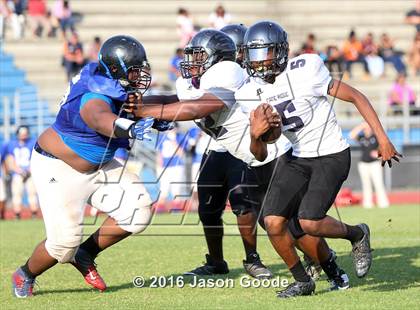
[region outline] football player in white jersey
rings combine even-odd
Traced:
[[[279,298],[313,294],[315,288],[314,283],[304,274],[302,265],[291,242],[286,228],[292,209],[297,210],[299,228],[305,233],[315,236],[346,239],[350,241],[353,247],[353,259],[357,277],[366,276],[372,262],[369,227],[364,223],[354,226],[348,225],[327,215],[342,184],[347,178],[350,166],[350,149],[338,126],[332,104],[327,99],[328,94],[345,101],[352,102],[372,128],[379,141],[379,156],[391,166],[391,159],[398,161],[398,153],[386,135],[374,110],[366,97],[358,91],[346,84],[331,78],[329,72],[318,55],[310,54],[301,55],[288,61],[288,44],[286,32],[276,23],[266,21],[257,23],[250,27],[245,36],[245,64],[250,77],[235,94],[237,101],[251,115],[251,140],[250,149],[259,160],[264,160],[267,155],[267,144],[260,138],[267,128],[267,121],[260,117],[257,120],[254,107],[260,103],[269,104],[280,114],[282,131],[292,144],[293,156],[279,169],[274,172],[272,183],[266,197],[263,209],[264,222],[273,246],[288,266],[296,281],[283,291],[278,293]],[[324,264],[331,264],[330,260]]]
[[[215,133],[216,141],[233,155],[248,164],[254,169],[247,169],[246,177],[243,183],[252,190],[251,197],[258,207],[260,206],[268,186],[275,167],[283,164],[286,156],[282,156],[291,148],[285,137],[281,137],[277,142],[268,145],[268,154],[266,160],[262,162],[255,159],[249,148],[251,141],[249,130],[249,118],[235,105],[234,92],[244,82],[244,72],[240,66],[231,61],[225,61],[221,58],[214,64],[206,68],[207,61],[200,62],[200,60],[211,60],[214,56],[212,51],[208,51],[204,56],[200,52],[200,47],[195,50],[187,51],[186,55],[187,59],[192,56],[193,61],[189,65],[183,64],[185,70],[195,75],[197,71],[203,72],[199,80],[199,88],[209,93],[198,92],[194,86],[198,82],[197,79],[191,79],[191,86],[186,79],[180,80],[177,84],[178,96],[185,97],[184,93],[186,89],[196,94],[190,94],[190,98],[194,97],[198,99],[163,105],[145,105],[135,112],[137,116],[142,117],[148,115],[155,115],[158,119],[183,121],[188,120],[201,119],[201,125],[208,134]],[[298,239],[298,246],[313,258],[317,263],[325,261],[330,255],[329,247],[323,239],[306,235],[295,229],[296,225],[291,225],[290,229],[293,236]],[[219,170],[226,169],[225,164],[218,167],[213,167],[212,173],[217,174],[224,173]],[[201,212],[200,217],[204,223],[207,219],[202,219],[205,213]],[[219,219],[222,214],[216,213],[214,219]],[[338,281],[327,273],[333,283]],[[186,83],[185,87],[181,87],[182,83]]]
[[[208,275],[225,274],[229,272],[228,265],[224,262],[222,240],[224,232],[222,216],[228,198],[233,212],[236,216],[239,229],[244,246],[246,258],[243,263],[246,272],[250,275],[257,278],[272,278],[272,273],[261,261],[256,249],[257,245],[256,227],[257,217],[248,194],[248,189],[244,187],[247,165],[242,161],[231,155],[226,148],[216,141],[218,137],[222,139],[228,132],[235,131],[243,133],[242,122],[232,114],[231,105],[196,121],[197,125],[212,138],[202,159],[198,180],[199,216],[202,223],[209,252],[206,256],[206,263],[186,273],[188,275]],[[235,42],[223,33],[213,30],[203,30],[194,36],[184,51],[186,58],[181,64],[182,77],[179,77],[176,83],[177,95],[180,100],[195,100],[204,94],[203,87],[213,86],[215,77],[219,78],[221,70],[228,70],[237,73],[231,87],[236,89],[246,77],[242,68],[235,63],[236,57],[236,47]],[[202,57],[208,57],[206,67],[201,71],[195,69],[196,63],[193,55],[198,54]],[[236,30],[240,30],[243,38],[246,28],[241,26]],[[247,119],[241,111],[238,116]],[[223,86],[227,84],[219,84]]]

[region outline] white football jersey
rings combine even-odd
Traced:
[[[193,86],[191,79],[186,79],[179,77],[176,82],[176,89],[179,100],[194,100],[200,98],[204,93],[203,89],[198,89]],[[220,152],[226,152],[227,150],[214,139],[210,137],[210,140],[206,144],[206,148],[213,151]],[[200,122],[195,122],[198,123]]]
[[[304,54],[290,60],[286,70],[278,76],[273,84],[269,84],[258,78],[249,78],[235,94],[235,98],[245,112],[249,113],[260,104],[266,102],[273,106],[280,114],[282,118],[282,132],[292,144],[293,154],[298,157],[317,157],[339,152],[349,147],[349,145],[342,135],[341,129],[338,125],[333,107],[329,102],[327,97],[328,87],[331,80],[330,73],[319,56],[315,54]]]
[[[249,118],[236,103],[234,96],[234,92],[240,87],[247,78],[245,71],[236,62],[224,61],[214,65],[204,73],[200,80],[200,89],[195,89],[190,79],[186,79],[178,78],[176,85],[179,100],[191,100],[199,98],[206,92],[212,93],[224,101],[226,105],[225,108],[210,115],[200,120],[197,124],[208,134],[214,138],[207,149],[219,151],[228,151],[234,156],[252,166],[258,166],[266,163],[285,153],[289,149],[278,151],[278,146],[270,145],[271,152],[266,161],[262,162],[257,161],[250,150]]]

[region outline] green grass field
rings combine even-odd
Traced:
[[[179,214],[158,215],[153,224],[144,234],[126,240],[101,254],[97,259],[98,267],[109,287],[108,292],[100,293],[92,290],[86,285],[78,272],[71,265],[59,265],[38,278],[35,298],[19,300],[11,296],[10,277],[13,271],[27,259],[34,247],[44,236],[43,222],[39,220],[25,221],[9,221],[0,223],[1,309],[91,308],[156,309],[174,308],[179,309],[324,309],[332,308],[349,309],[418,309],[420,302],[420,206],[394,206],[383,210],[376,209],[366,210],[359,208],[340,209],[342,220],[351,223],[366,222],[371,226],[374,261],[369,275],[364,279],[357,279],[352,268],[349,242],[330,240],[330,245],[336,250],[339,257],[338,261],[349,274],[352,287],[349,291],[327,292],[328,284],[324,278],[317,282],[316,295],[288,300],[280,300],[275,297],[276,288],[245,288],[240,286],[240,278],[245,275],[242,268],[243,250],[233,216],[229,212],[225,216],[226,225],[224,244],[225,256],[231,271],[225,278],[231,278],[235,287],[225,288],[192,288],[188,278],[184,278],[185,284],[183,288],[137,288],[131,283],[134,276],[143,276],[146,280],[146,286],[151,286],[151,276],[178,277],[185,271],[195,267],[203,261],[206,247],[196,215],[183,216]],[[280,258],[276,255],[264,233],[260,230],[259,251],[264,261],[280,278],[290,280],[290,276]],[[88,225],[87,232],[95,229],[94,225]],[[332,210],[331,214],[335,217],[336,211]]]

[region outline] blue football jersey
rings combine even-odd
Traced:
[[[117,80],[110,79],[98,73],[98,63],[90,63],[83,67],[79,75],[75,76],[70,83],[69,87],[60,104],[60,108],[55,122],[52,127],[72,150],[81,157],[95,164],[105,162],[113,158],[115,151],[119,148],[126,148],[130,145],[128,139],[112,138],[103,135],[88,127],[80,115],[80,111],[83,106],[89,99],[98,98],[108,103],[114,113],[123,117],[127,117],[126,113],[120,111],[121,105],[127,100],[128,94]]]

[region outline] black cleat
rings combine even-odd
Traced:
[[[305,254],[304,255],[305,269],[307,274],[315,281],[317,281],[321,276],[323,270],[320,264],[314,262],[310,257]],[[336,257],[336,253],[334,250],[330,249],[330,251],[332,255],[333,260],[336,260],[337,256]]]
[[[360,224],[356,226],[361,228],[364,233],[364,237],[359,241],[352,243],[353,249],[352,248],[353,262],[357,277],[361,278],[367,275],[372,263],[372,253],[371,255],[372,250],[370,246],[370,232],[369,228],[367,224]]]
[[[258,254],[259,253],[255,253],[248,255],[247,260],[243,260],[243,265],[246,272],[246,273],[255,278],[260,279],[269,279],[273,277],[273,275],[271,271],[262,263]]]
[[[299,282],[297,281],[289,285],[285,290],[276,292],[278,298],[288,298],[300,296],[305,296],[314,294],[315,290],[315,282],[311,279],[310,281],[306,282]]]
[[[206,263],[202,266],[198,267],[195,269],[184,273],[184,275],[203,276],[209,276],[221,274],[225,274],[229,273],[228,264],[224,261],[221,263],[217,263],[213,261],[211,257],[207,254],[206,255]]]
[[[349,288],[350,287],[349,283],[349,279],[347,274],[346,274],[344,270],[340,269],[338,269],[338,274],[332,278],[328,280],[330,283],[330,289],[331,291],[338,290],[345,290]]]

